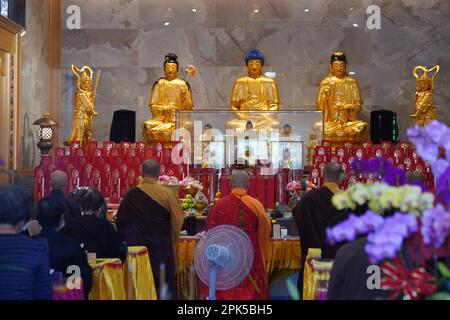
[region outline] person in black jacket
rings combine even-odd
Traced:
[[[327,300],[370,300],[382,298],[386,298],[386,292],[375,288],[371,289],[368,282],[371,272],[368,268],[371,266],[365,248],[367,241],[366,237],[361,238],[346,244],[339,249],[334,260],[333,267],[331,273],[327,296]]]
[[[37,220],[42,228],[41,232],[39,233],[38,238],[45,238],[49,246],[49,253],[50,267],[54,270],[63,274],[67,278],[73,274],[68,272],[70,266],[79,266],[83,283],[83,291],[87,300],[92,286],[92,271],[87,260],[86,254],[80,246],[77,241],[66,237],[62,235],[58,232],[64,224],[64,218],[65,208],[61,202],[54,198],[48,198],[40,201],[38,205]]]
[[[90,188],[82,197],[81,202],[82,216],[68,221],[65,227],[61,230],[62,234],[77,240],[82,245],[84,250],[89,253],[96,253],[97,258],[120,258],[124,263],[127,253],[127,248],[126,244],[122,242],[118,234],[109,221],[100,216],[105,205],[105,200],[99,191],[94,188]]]
[[[60,201],[64,205],[65,209],[65,221],[81,216],[81,209],[75,198],[71,197],[66,197],[64,191],[68,183],[68,181],[66,173],[62,171],[54,171],[51,176],[51,191],[49,195],[40,200],[41,201],[49,199]]]
[[[301,241],[301,250],[302,254],[300,275],[298,281],[298,289],[301,296],[303,289],[303,274],[307,253],[310,248],[318,248],[322,249],[322,258],[329,259],[335,258],[332,256],[327,256],[328,250],[323,250],[326,246],[326,229],[332,219],[342,214],[332,205],[332,197],[336,194],[340,192],[339,185],[344,177],[345,173],[342,167],[339,163],[329,163],[325,166],[324,175],[324,183],[321,188],[307,192],[298,205],[293,211],[293,215],[297,225]]]

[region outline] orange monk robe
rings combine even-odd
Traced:
[[[258,238],[261,249],[262,254],[264,255],[265,249],[270,240],[271,230],[271,223],[269,218],[266,213],[265,209],[259,200],[248,195],[246,190],[242,188],[234,188],[231,193],[236,196],[241,198],[242,202],[258,217]]]

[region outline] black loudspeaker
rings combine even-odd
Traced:
[[[128,142],[135,143],[136,131],[136,112],[127,110],[119,110],[114,113],[110,134],[110,141],[117,143],[124,142]]]
[[[24,28],[26,28],[26,7],[25,0],[9,0],[8,3],[8,18],[12,20],[23,27]]]
[[[394,112],[386,110],[371,111],[371,127],[370,131],[371,133],[371,140],[373,144],[379,144],[383,141],[390,141],[394,143],[398,142],[398,133],[397,114]]]

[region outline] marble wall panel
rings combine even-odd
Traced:
[[[327,75],[330,53],[337,50],[346,51],[350,70],[359,83],[364,104],[361,114],[362,119],[368,121],[372,110],[387,109],[397,112],[401,125],[403,139],[410,122],[409,115],[412,111],[415,91],[415,80],[410,73],[416,64],[441,65],[441,71],[437,78],[435,105],[442,120],[450,123],[449,83],[450,76],[450,3],[445,0],[319,0],[315,1],[297,0],[111,0],[98,1],[77,0],[63,0],[64,9],[70,4],[78,4],[82,10],[82,31],[63,30],[63,97],[64,123],[70,123],[72,107],[74,81],[68,70],[71,63],[88,64],[95,69],[103,69],[103,76],[98,95],[98,108],[102,115],[95,121],[96,139],[108,137],[112,111],[126,107],[137,111],[138,126],[151,116],[147,107],[152,85],[162,74],[163,57],[168,52],[177,52],[182,70],[188,63],[197,66],[198,76],[187,79],[191,85],[196,109],[227,109],[234,80],[247,72],[243,61],[247,51],[257,46],[266,56],[265,71],[275,72],[283,110],[314,109],[318,83]],[[377,4],[381,10],[381,30],[369,30],[366,25],[368,5]]]
[[[37,128],[31,124],[41,117],[43,113],[48,111],[49,103],[49,89],[50,73],[49,69],[50,53],[50,33],[49,29],[50,9],[50,0],[44,0],[38,1],[28,0],[26,3],[26,33],[23,38],[22,51],[22,107],[21,112],[22,132],[19,132],[22,145],[21,155],[22,159],[22,168],[27,169],[33,168],[40,162],[39,151],[36,145],[38,141],[36,134]]]

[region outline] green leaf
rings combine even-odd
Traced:
[[[439,292],[429,297],[428,300],[450,300],[450,293],[448,292]]]
[[[300,297],[299,292],[297,286],[293,283],[291,279],[287,279],[286,282],[287,287],[290,295],[293,300],[300,300]]]
[[[440,272],[442,276],[446,278],[450,278],[450,271],[446,266],[444,263],[440,262],[439,264],[438,262],[438,267]]]

